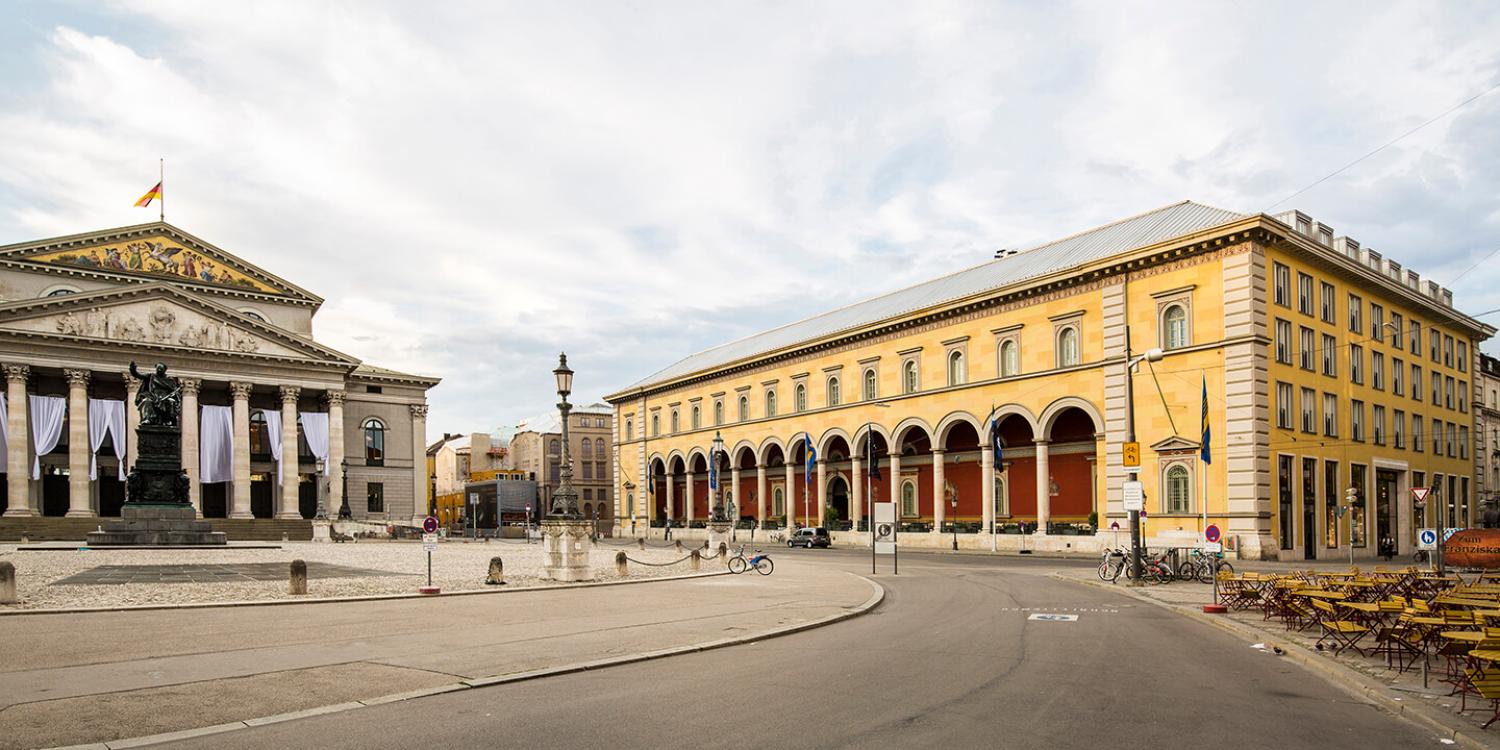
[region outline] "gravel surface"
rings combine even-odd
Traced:
[[[426,582],[427,557],[419,542],[362,541],[357,543],[283,543],[280,549],[171,550],[108,551],[104,550],[18,551],[16,544],[0,545],[0,558],[16,565],[19,604],[0,606],[0,610],[81,607],[100,607],[291,599],[286,580],[200,583],[54,584],[61,579],[103,565],[142,565],[272,563],[301,559],[313,565],[308,597],[317,598],[413,593]],[[539,543],[444,541],[432,555],[432,581],[445,592],[494,588],[485,584],[490,557],[502,557],[507,589],[550,584],[540,577],[543,555]],[[661,565],[630,564],[627,579],[641,579],[691,573],[686,551],[602,543],[590,553],[597,581],[620,580],[614,561],[616,553],[623,550],[632,560]],[[317,578],[317,562],[381,571],[391,575],[343,578]],[[703,560],[701,571],[722,569],[719,560]]]

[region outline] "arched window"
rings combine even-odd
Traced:
[[[267,322],[266,318],[256,311],[248,309],[243,309],[238,311],[243,315],[255,321],[263,323]]]
[[[633,493],[627,493],[627,498],[626,509],[628,517],[635,518],[635,505]]]
[[[1181,464],[1173,464],[1167,470],[1165,476],[1165,493],[1168,513],[1191,513],[1190,500],[1190,490],[1191,484],[1187,468]]]
[[[744,422],[750,419],[749,405],[748,396],[740,395],[738,405],[739,421]]]
[[[1183,347],[1188,345],[1188,327],[1186,310],[1181,304],[1174,304],[1166,307],[1163,313],[1162,325],[1163,329],[1163,348],[1168,349],[1174,349]]]
[[[827,402],[829,406],[838,406],[841,402],[840,382],[837,377],[833,377],[828,380],[827,387]]]
[[[674,409],[670,414],[671,426],[670,424],[671,432],[675,434],[680,431],[680,415],[678,411]]]
[[[864,400],[874,400],[878,397],[877,378],[876,373],[874,369],[868,369],[864,372],[863,379],[863,396]]]
[[[962,385],[965,381],[965,375],[964,356],[963,352],[955,350],[948,355],[948,385]]]
[[[1008,498],[1005,493],[1005,480],[1002,475],[996,474],[994,481],[994,510],[993,517],[997,519],[1004,517],[1009,516],[1008,503]]]
[[[799,383],[795,389],[795,405],[794,407],[796,412],[801,412],[805,411],[807,407],[806,402],[806,385]]]
[[[701,415],[700,406],[694,405],[691,412],[691,417],[692,429],[696,430],[701,427]]]
[[[596,438],[594,442],[595,444],[595,456],[601,459],[606,457],[605,445],[602,438]]]
[[[785,514],[784,505],[784,492],[782,487],[778,486],[773,490],[773,507],[772,516],[781,516]]]
[[[915,482],[907,481],[902,484],[901,493],[902,515],[908,517],[915,517],[917,514],[917,494]]]
[[[1017,342],[1013,339],[1008,339],[1001,344],[1000,353],[1000,373],[1002,377],[1009,377],[1019,374],[1019,348]]]
[[[580,457],[586,459],[592,458],[592,441],[586,438],[581,441],[580,449]]]
[[[776,395],[775,391],[766,391],[766,417],[773,417],[777,414]]]
[[[1057,335],[1057,363],[1059,367],[1073,366],[1079,364],[1080,359],[1079,350],[1078,332],[1075,327],[1069,326],[1061,329]]]
[[[660,435],[659,415],[653,414],[651,418],[651,435],[654,437]]]
[[[633,420],[628,418],[625,422],[625,439],[628,441],[633,440]]]
[[[365,446],[366,466],[383,466],[384,454],[384,444],[386,427],[380,420],[372,417],[364,421],[362,427],[365,439]]]
[[[76,294],[80,291],[76,288],[64,286],[60,286],[45,292],[42,296],[45,297],[58,297]]]
[[[903,366],[903,385],[905,393],[913,393],[917,391],[919,383],[918,372],[918,367],[915,360],[907,360]]]
[[[548,449],[549,455],[558,455],[560,452],[560,442],[556,439],[549,440]]]
[[[714,408],[714,420],[715,426],[723,425],[724,420],[724,407],[722,401],[715,401]]]

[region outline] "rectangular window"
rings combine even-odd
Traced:
[[[1373,442],[1378,445],[1385,445],[1385,435],[1386,411],[1384,406],[1378,405],[1372,405],[1371,425]]]
[[[1338,400],[1335,394],[1324,393],[1323,398],[1324,402],[1323,415],[1325,436],[1334,437],[1338,436],[1338,422],[1337,418],[1338,410]]]
[[[1391,344],[1395,349],[1400,350],[1403,348],[1403,334],[1404,330],[1403,323],[1403,316],[1398,313],[1391,312],[1391,328],[1392,332],[1391,339]]]
[[[1299,351],[1301,368],[1308,371],[1316,371],[1315,359],[1316,353],[1315,334],[1312,328],[1303,327],[1299,328],[1300,345]]]
[[[1430,358],[1433,363],[1441,363],[1441,335],[1436,328],[1430,328],[1428,332],[1430,353]]]
[[[1370,316],[1371,332],[1370,337],[1373,341],[1384,343],[1385,340],[1384,311],[1382,306],[1372,302],[1370,308]]]
[[[595,477],[593,471],[594,463],[585,461],[581,463],[583,472],[582,477],[585,480],[591,480]]]
[[[1393,357],[1391,371],[1391,391],[1394,395],[1401,396],[1405,396],[1404,379],[1405,364],[1402,359]]]
[[[1331,549],[1339,547],[1338,529],[1340,524],[1338,506],[1342,494],[1339,484],[1339,461],[1324,460],[1324,494],[1326,541],[1326,546]]]
[[[1384,365],[1384,353],[1377,351],[1371,351],[1371,384],[1373,388],[1383,391],[1385,388]]]
[[[1425,442],[1424,437],[1424,426],[1425,422],[1422,416],[1418,414],[1413,414],[1411,418],[1411,431],[1412,449],[1416,452],[1420,453],[1424,451]]]
[[[1350,293],[1348,296],[1348,323],[1350,332],[1358,333],[1363,333],[1363,299],[1357,295]]]
[[[1434,371],[1430,373],[1431,377],[1430,381],[1431,385],[1431,403],[1435,406],[1442,406],[1441,392],[1442,388],[1442,377],[1439,372]]]
[[[1444,377],[1444,402],[1445,408],[1451,409],[1455,408],[1455,382],[1453,377]]]
[[[1280,263],[1273,263],[1274,287],[1274,300],[1276,304],[1285,307],[1290,307],[1290,270],[1287,266]]]
[[[1334,285],[1322,281],[1320,284],[1321,319],[1325,322],[1332,325],[1336,325],[1336,304],[1335,299],[1336,293]]]
[[[1410,395],[1412,399],[1420,402],[1422,399],[1422,390],[1423,386],[1422,371],[1419,365],[1413,364],[1411,367],[1411,386]]]
[[[1355,488],[1355,496],[1359,501],[1349,510],[1350,516],[1350,544],[1355,547],[1366,547],[1366,515],[1365,511],[1367,494],[1365,466],[1358,464],[1351,464],[1350,487]]]
[[[1364,414],[1365,416],[1364,402],[1356,399],[1351,399],[1351,436],[1353,440],[1360,441],[1364,441]]]
[[[1305,433],[1317,434],[1316,405],[1316,393],[1313,389],[1303,388],[1301,392],[1301,407],[1302,429]]]
[[[1443,341],[1443,359],[1444,365],[1450,368],[1454,366],[1454,339],[1450,336],[1444,334]]]
[[[1392,431],[1394,442],[1394,447],[1400,449],[1405,449],[1405,412],[1401,410],[1393,410]]]
[[[1356,384],[1363,384],[1363,348],[1359,345],[1351,344],[1349,347],[1350,375],[1351,381]]]
[[[1468,452],[1469,430],[1467,426],[1459,426],[1458,431],[1458,447],[1460,459],[1468,459]]]
[[[1457,344],[1457,369],[1461,372],[1467,372],[1468,352],[1467,344],[1460,340]]]
[[[1438,456],[1442,455],[1442,447],[1444,432],[1444,426],[1442,421],[1437,419],[1431,419],[1432,452],[1434,456]]]
[[[372,513],[384,513],[383,482],[372,482],[367,484],[367,512]]]
[[[1446,452],[1447,457],[1454,457],[1456,454],[1455,450],[1456,438],[1456,425],[1450,422],[1446,424],[1445,440]]]
[[[1291,523],[1293,515],[1293,478],[1294,457],[1289,455],[1278,455],[1278,477],[1280,528],[1282,538],[1281,543],[1282,548],[1289,548],[1290,538],[1292,532]]]
[[[1291,337],[1292,327],[1289,321],[1279,319],[1275,320],[1275,358],[1278,363],[1291,364],[1292,360],[1291,349],[1292,344]]]
[[[1313,285],[1313,281],[1312,276],[1298,272],[1298,308],[1301,313],[1310,316],[1314,314]]]
[[[607,478],[605,469],[606,463],[604,462],[596,462],[596,477],[601,480],[602,480]]]
[[[1463,381],[1458,381],[1458,408],[1461,413],[1467,413],[1468,409],[1468,388],[1467,383]]]
[[[1330,335],[1324,334],[1322,337],[1322,348],[1323,374],[1329,376],[1337,377],[1337,346],[1335,338]]]
[[[1293,429],[1293,387],[1290,383],[1278,382],[1276,386],[1277,394],[1277,426],[1281,428]]]

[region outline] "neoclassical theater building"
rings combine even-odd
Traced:
[[[1201,536],[1204,510],[1239,556],[1304,560],[1376,554],[1381,538],[1409,551],[1421,526],[1467,524],[1475,512],[1471,436],[1478,344],[1495,330],[1454,309],[1451,291],[1300,212],[1249,215],[1184,201],[1024,250],[1003,252],[981,265],[693,354],[608,397],[617,414],[617,484],[622,532],[699,525],[709,512],[708,451],[716,434],[725,442],[724,491],[742,525],[777,529],[791,522],[862,530],[870,497],[896,503],[907,545],[1090,549],[1129,543],[1121,492],[1127,417],[1126,354],[1164,349],[1161,361],[1141,363],[1133,377],[1134,410],[1146,504],[1146,538],[1157,545],[1189,545]],[[1211,432],[1209,463],[1199,459],[1204,384]],[[987,437],[989,419],[997,420],[1004,450],[995,456]],[[1411,488],[1432,487],[1432,500],[1419,508]],[[872,481],[865,470],[873,452],[882,472]],[[1341,510],[1351,487],[1358,502]]]
[[[118,515],[124,496],[123,476],[133,459],[137,380],[127,370],[133,360],[144,372],[163,362],[182,383],[183,464],[190,477],[191,500],[204,517],[238,519],[310,519],[321,496],[333,514],[347,501],[354,518],[405,524],[425,514],[426,477],[425,444],[426,391],[440,380],[377,368],[314,341],[312,323],[322,298],[164,222],[0,246],[0,357],[7,386],[2,401],[5,453],[2,523],[42,516],[90,517]]]

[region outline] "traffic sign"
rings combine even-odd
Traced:
[[[1144,507],[1144,495],[1142,482],[1136,481],[1125,481],[1122,485],[1122,496],[1125,510],[1130,511],[1141,511]]]
[[[1111,522],[1111,529],[1117,531],[1120,529],[1120,525],[1118,521]]]
[[[1140,446],[1138,442],[1132,441],[1123,443],[1123,449],[1122,454],[1124,467],[1140,467]]]
[[[1221,537],[1220,529],[1215,524],[1211,524],[1206,527],[1204,535],[1206,541],[1212,543],[1216,543],[1220,541]]]
[[[1218,542],[1205,542],[1203,545],[1203,549],[1205,553],[1219,553],[1223,551],[1223,545]]]
[[[878,502],[874,504],[875,553],[880,554],[895,554],[897,541],[896,512],[895,502]]]
[[[436,551],[438,542],[438,535],[431,533],[423,534],[423,542],[424,550],[429,552]]]
[[[1437,534],[1435,530],[1430,528],[1419,529],[1418,538],[1418,548],[1424,550],[1434,550],[1437,546]]]
[[[438,519],[434,516],[428,516],[423,520],[422,528],[425,534],[433,534],[438,531],[439,524]]]
[[[1431,490],[1431,487],[1412,487],[1411,492],[1415,501],[1420,504],[1424,502]]]

